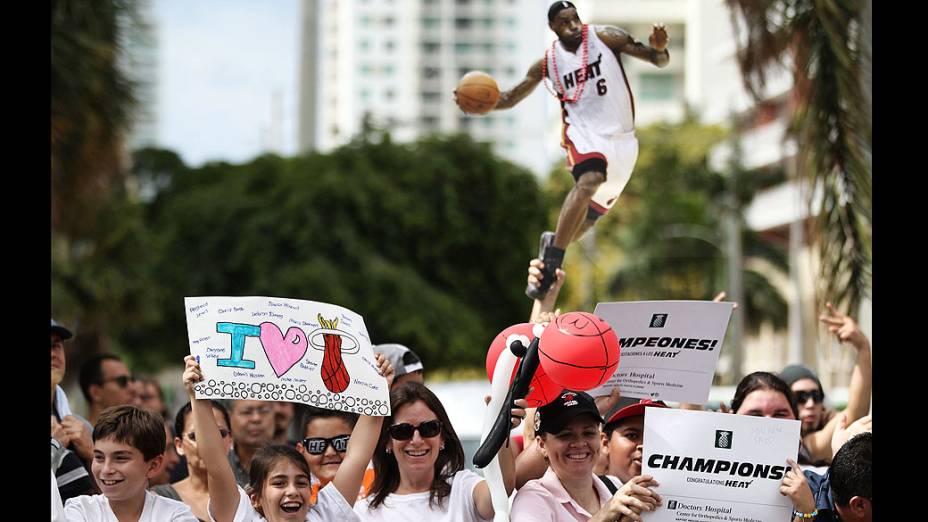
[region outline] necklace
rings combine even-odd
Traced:
[[[555,47],[557,40],[553,42],[550,50],[553,67],[553,71],[557,89],[560,93],[554,92],[545,80],[548,60],[548,49],[545,53],[545,58],[542,65],[542,80],[547,90],[562,102],[573,103],[579,100],[583,92],[587,77],[587,71],[589,54],[588,37],[588,25],[584,24],[581,31],[582,39],[582,53],[581,57],[582,65],[580,70],[583,71],[583,78],[578,80],[576,89],[573,97],[569,98],[566,95],[566,90],[561,82],[556,61]]]

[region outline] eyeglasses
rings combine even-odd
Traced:
[[[798,402],[800,405],[805,403],[810,398],[816,403],[821,403],[824,398],[824,393],[820,390],[817,389],[813,390],[806,390],[794,392]]]
[[[221,438],[224,438],[228,437],[231,433],[231,431],[227,429],[221,428],[220,427],[219,431]],[[191,432],[187,434],[187,438],[192,442],[196,442],[196,439],[195,432]]]
[[[313,455],[319,455],[324,454],[329,444],[334,450],[340,453],[344,453],[347,449],[348,444],[351,434],[347,434],[329,438],[313,437],[303,438],[302,443],[307,452]]]
[[[121,388],[125,388],[131,383],[135,381],[134,377],[131,375],[122,375],[120,376],[102,380],[100,384],[104,384],[108,382],[114,382]]]
[[[406,423],[396,424],[389,427],[388,432],[392,439],[403,441],[412,439],[415,431],[419,431],[421,437],[426,438],[434,437],[440,434],[442,427],[441,421],[436,419],[431,421],[424,422],[416,426]]]
[[[269,406],[262,406],[257,408],[253,407],[243,409],[237,412],[233,412],[233,414],[242,415],[240,416],[250,417],[256,413],[262,416],[268,415],[272,413],[272,408]]]

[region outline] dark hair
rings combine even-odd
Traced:
[[[299,440],[306,436],[306,431],[310,423],[314,420],[320,418],[338,418],[346,422],[350,427],[353,430],[359,418],[358,414],[350,412],[323,409],[309,406],[307,406],[300,423],[301,429],[299,433]]]
[[[832,492],[836,504],[846,507],[854,496],[864,497],[872,501],[872,432],[863,432],[847,441],[834,456],[829,473]]]
[[[102,411],[93,429],[92,438],[94,442],[102,439],[111,438],[118,442],[127,444],[139,450],[146,461],[164,453],[166,448],[165,427],[163,418],[157,413],[129,405],[111,407]]]
[[[732,412],[737,412],[747,395],[754,391],[768,389],[781,393],[787,400],[795,419],[799,419],[797,403],[794,395],[788,385],[781,379],[772,373],[759,371],[750,374],[744,377],[739,383],[736,389],[731,405]]]
[[[293,447],[288,445],[272,444],[260,448],[254,455],[251,462],[247,491],[249,495],[254,495],[259,498],[263,492],[264,483],[275,464],[282,459],[288,459],[305,474],[309,480],[312,476],[308,464],[302,455]],[[264,517],[261,507],[256,507],[257,511]]]
[[[390,439],[387,429],[393,424],[393,419],[399,409],[406,405],[421,401],[434,413],[442,425],[441,435],[445,443],[445,449],[440,451],[434,465],[434,474],[430,489],[429,504],[439,506],[451,492],[451,486],[447,481],[464,468],[464,453],[460,440],[454,430],[445,410],[440,401],[425,385],[414,381],[409,381],[393,389],[390,394],[392,414],[384,420],[379,441],[373,456],[373,463],[375,477],[369,493],[370,501],[369,509],[373,510],[380,506],[388,496],[398,488],[400,481],[400,471],[394,454],[385,452]]]
[[[552,4],[549,8],[548,15],[548,20],[550,24],[554,19],[559,12],[565,9],[572,8],[576,9],[575,5],[571,2],[567,1],[557,1]]]
[[[183,433],[186,426],[186,417],[192,410],[191,402],[188,401],[178,412],[175,417],[174,428],[175,437],[183,437]],[[226,424],[231,430],[231,422],[228,410],[223,404],[215,400],[209,400],[212,408],[221,412],[226,422]]]
[[[82,393],[89,405],[93,403],[90,396],[89,389],[92,384],[103,385],[103,380],[102,363],[106,360],[112,360],[122,362],[121,358],[112,354],[103,354],[94,357],[86,361],[81,367],[79,374],[79,383]]]

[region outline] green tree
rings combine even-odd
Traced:
[[[537,237],[525,224],[542,221],[538,186],[530,172],[497,158],[489,147],[462,136],[424,138],[412,144],[394,145],[387,134],[367,135],[329,154],[313,154],[289,159],[267,154],[240,166],[220,162],[189,169],[171,152],[149,149],[136,154],[137,173],[158,191],[147,207],[146,221],[150,230],[147,301],[156,312],[121,337],[123,345],[140,347],[132,356],[146,364],[177,362],[188,349],[182,297],[197,295],[266,295],[323,301],[345,306],[363,315],[374,342],[401,342],[414,348],[429,368],[482,365],[489,342],[502,328],[525,320],[531,306],[522,293],[526,265],[525,252],[532,249]]]
[[[821,190],[821,209],[818,215],[818,245],[821,261],[821,297],[837,303],[846,303],[852,311],[868,293],[871,283],[872,236],[872,172],[870,164],[872,141],[869,99],[865,96],[862,79],[868,72],[861,69],[862,64],[869,64],[870,33],[863,17],[867,2],[861,0],[728,0],[737,32],[742,33],[746,44],[739,51],[738,58],[747,88],[759,100],[768,73],[777,65],[789,61],[794,81],[793,94],[798,105],[788,130],[798,144],[798,174],[809,186]],[[816,191],[809,190],[811,206]]]
[[[708,167],[708,153],[727,136],[723,127],[702,125],[693,114],[680,123],[660,123],[638,129],[640,152],[634,173],[616,205],[595,227],[595,246],[575,245],[568,252],[565,268],[569,273],[563,309],[578,309],[603,301],[619,300],[711,299],[725,287],[728,267],[722,223],[723,213],[733,210],[743,225],[743,211],[757,190],[782,180],[782,172],[749,172],[733,169],[722,174]],[[779,327],[786,325],[787,307],[785,300],[766,275],[766,269],[786,273],[787,263],[783,249],[760,238],[746,226],[741,226],[745,265],[743,270],[745,302],[740,304],[742,313],[746,315],[749,330],[755,331],[763,321]],[[556,169],[546,185],[551,200],[565,195],[572,178],[562,169]],[[755,270],[756,260],[762,260],[765,270]]]

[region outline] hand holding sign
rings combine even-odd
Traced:
[[[815,509],[815,502],[813,494],[804,474],[796,462],[791,459],[786,459],[791,468],[786,474],[780,488],[780,493],[785,496],[788,496],[792,502],[795,510],[804,513],[812,513]]]
[[[641,521],[640,514],[644,511],[653,511],[663,503],[660,495],[648,488],[659,486],[651,475],[640,475],[632,478],[622,486],[604,508],[609,515],[614,518],[620,515],[630,520]]]
[[[189,397],[192,403],[195,399],[195,385],[203,380],[202,370],[196,357],[192,355],[189,355],[184,357],[185,368],[182,377],[182,381]]]

